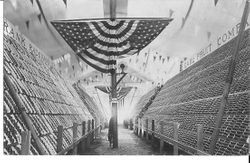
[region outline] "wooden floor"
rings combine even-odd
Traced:
[[[80,153],[80,155],[158,155],[159,153],[155,151],[153,151],[151,145],[145,141],[141,139],[134,134],[132,130],[126,129],[121,126],[120,126],[118,130],[118,132],[119,144],[117,149],[113,149],[109,147],[109,143],[107,139],[107,134],[108,130],[106,129],[102,130],[101,134],[94,141],[89,148],[84,151],[85,152]]]

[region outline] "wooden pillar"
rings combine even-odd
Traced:
[[[78,124],[77,123],[73,123],[73,142],[77,141],[77,130]],[[77,155],[77,151],[78,149],[76,145],[73,149],[73,155]]]
[[[198,124],[197,133],[197,148],[202,151],[203,151],[203,126],[200,124]]]
[[[160,137],[160,154],[163,154],[164,142],[163,137]],[[164,135],[163,134],[163,123],[161,120],[160,125],[160,134]]]
[[[88,131],[87,135],[88,133],[87,140],[87,147],[89,147],[90,143],[90,134],[89,133],[91,129],[91,122],[92,121],[88,120]]]
[[[80,150],[83,151],[85,150],[85,147],[87,139],[85,139],[81,141],[80,144]],[[82,123],[82,136],[83,136],[87,133],[85,132],[86,130],[86,123],[84,120]]]
[[[133,130],[133,122],[131,118],[130,121],[130,130]]]
[[[138,118],[138,135],[140,138],[140,118]]]
[[[178,132],[179,124],[178,123],[174,123],[173,125],[174,129],[174,140],[178,141]],[[174,155],[178,155],[178,144],[176,143],[174,143]]]
[[[95,128],[95,123],[93,118],[92,120],[92,130],[96,129]],[[93,131],[91,135],[91,141],[93,141],[94,140],[95,132]]]
[[[152,120],[152,127],[151,140],[151,144],[153,147],[154,143],[154,138],[155,126],[155,122],[156,121]]]
[[[148,133],[148,119],[146,119],[146,140],[149,140]]]
[[[57,127],[57,132],[58,130],[57,137],[57,147],[56,151],[58,154],[61,150],[62,152],[63,147],[62,149],[63,139],[63,125],[62,127],[61,125]]]
[[[31,132],[29,131],[23,131],[21,134],[21,155],[28,155],[30,154],[30,150],[31,136]]]
[[[82,123],[82,136],[86,135],[85,134],[86,126],[86,122],[84,120]]]

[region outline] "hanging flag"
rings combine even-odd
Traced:
[[[33,0],[30,0],[32,4],[33,6]]]
[[[214,0],[215,6],[217,5],[218,0]]]
[[[183,17],[182,19],[182,23],[181,28],[183,28],[185,23],[185,18]]]
[[[156,60],[156,56],[154,56],[153,59],[154,62]]]
[[[26,24],[27,29],[29,30],[29,25],[30,21],[29,20],[25,22]]]
[[[184,27],[185,23],[187,20],[191,11],[194,1],[195,0],[191,0],[191,2],[189,8],[185,17],[186,18],[182,18],[182,24],[181,29]]]
[[[63,0],[64,3],[67,8],[67,0]]]
[[[129,18],[124,19],[120,18],[115,20],[105,19],[89,21],[82,20],[74,21],[69,20],[67,21],[55,21],[51,23],[79,57],[89,65],[99,71],[105,73],[109,73],[116,68],[116,59],[122,58],[133,55],[136,53],[139,55],[140,50],[142,49],[155,39],[165,28],[169,23],[172,19],[155,18],[145,19],[137,19]],[[149,35],[145,35],[146,32]]]
[[[170,58],[168,55],[167,58],[168,62]]]
[[[80,60],[79,56],[76,56],[76,61],[77,59],[78,64],[80,64]]]
[[[207,31],[207,38],[209,42],[211,36],[211,32]]]
[[[165,62],[165,58],[163,58],[162,61],[163,64]]]
[[[160,54],[159,59],[160,61],[162,57],[162,56]]]
[[[41,22],[41,16],[43,15],[39,14],[37,16],[39,20],[40,24]]]
[[[174,12],[172,9],[169,9],[169,17],[171,18]]]

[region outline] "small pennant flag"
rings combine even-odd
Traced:
[[[30,0],[32,4],[33,6],[33,0]]]
[[[218,0],[214,0],[215,6],[217,5]]]
[[[37,16],[39,20],[40,24],[41,22],[41,14],[38,14]]]
[[[154,56],[154,62],[156,60],[156,56]]]
[[[181,28],[183,28],[185,23],[185,18],[182,18],[182,23]]]
[[[64,3],[67,8],[67,0],[63,0]]]
[[[165,62],[165,58],[163,58],[162,61],[163,64]]]
[[[26,26],[28,30],[29,28],[29,21],[30,20],[26,21]]]
[[[170,57],[168,55],[167,59],[169,62]]]
[[[171,18],[174,12],[172,9],[169,9],[169,17]]]
[[[160,54],[159,59],[160,61],[162,57],[162,56]]]
[[[79,56],[76,56],[76,59],[79,64],[80,64],[80,60]]]
[[[209,42],[211,36],[211,32],[208,31],[207,34],[207,38]]]

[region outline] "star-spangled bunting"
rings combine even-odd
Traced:
[[[131,19],[128,18],[124,19],[118,19],[112,20],[108,19],[86,20],[79,20],[53,21],[52,24],[63,38],[80,58],[95,69],[104,73],[109,73],[112,69],[116,68],[116,59],[121,58],[132,55],[137,53],[155,39],[165,28],[169,23],[173,19],[163,18],[141,19]]]

